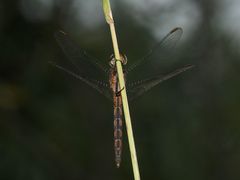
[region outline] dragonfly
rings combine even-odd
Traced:
[[[113,101],[113,109],[114,143],[115,163],[117,167],[120,167],[122,153],[123,121],[123,115],[121,93],[116,66],[116,60],[113,55],[111,57],[109,61],[109,66],[108,68],[97,59],[78,47],[77,43],[70,39],[64,31],[55,32],[55,37],[57,42],[60,46],[69,61],[72,68],[70,69],[61,64],[54,62],[49,62],[55,67],[76,78],[85,83]],[[140,80],[126,83],[127,95],[130,101],[134,100],[160,83],[180,74],[194,67],[194,65],[185,65],[175,69],[165,74],[159,74],[159,66],[161,65],[160,61],[165,61],[165,58],[172,54],[177,42],[178,42],[181,37],[183,32],[182,28],[178,27],[173,29],[143,57],[128,67],[126,66],[127,62],[127,57],[122,54],[120,60],[123,66],[124,75],[125,81],[130,72],[136,71],[140,74],[144,74],[146,68],[150,68],[150,71],[154,70],[157,72],[154,76]]]

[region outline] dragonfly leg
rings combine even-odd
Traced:
[[[127,58],[125,54],[121,55],[123,54],[120,54],[120,59],[115,59],[114,55],[112,54],[110,57],[110,59],[109,64],[112,68],[116,66],[116,62],[119,61],[124,65],[128,64],[127,63]]]
[[[121,92],[124,88],[123,86],[123,88],[119,90],[119,91],[115,93],[117,97],[121,96]]]
[[[124,54],[120,54],[120,59],[116,59],[115,61],[119,61],[124,65],[128,64],[127,63],[127,56]]]

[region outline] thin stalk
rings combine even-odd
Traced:
[[[122,89],[121,94],[123,105],[124,114],[126,123],[126,126],[129,144],[132,163],[133,172],[135,180],[140,180],[140,174],[138,164],[136,151],[132,127],[130,114],[126,90],[125,83],[122,66],[121,59],[119,51],[118,44],[115,27],[113,17],[109,0],[103,0],[103,8],[105,15],[106,20],[110,27],[114,51],[116,62],[117,71],[119,80],[120,89]]]

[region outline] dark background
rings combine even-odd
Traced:
[[[84,179],[88,180],[99,179],[133,179],[131,164],[126,133],[124,128],[124,140],[123,159],[120,170],[116,168],[114,162],[113,139],[113,114],[112,103],[83,83],[50,66],[47,61],[57,61],[65,58],[53,36],[54,32],[62,29],[70,34],[79,45],[106,64],[112,50],[110,34],[102,12],[101,1],[67,0],[20,0],[12,1],[2,0],[0,4],[0,180],[67,180]],[[195,68],[158,86],[144,96],[129,105],[131,112],[141,175],[142,179],[181,180],[240,180],[240,83],[239,79],[240,73],[239,45],[240,31],[239,21],[240,2],[232,0],[209,0],[160,1],[152,0],[146,1],[140,0],[131,2],[125,1],[112,2],[120,48],[128,55],[129,63],[134,62],[174,27],[179,26],[184,28],[184,34],[179,45],[178,62],[196,64]]]

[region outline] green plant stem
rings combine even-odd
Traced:
[[[119,81],[120,89],[122,89],[121,94],[123,105],[124,114],[126,123],[127,134],[128,136],[129,146],[131,157],[133,170],[134,178],[136,180],[140,180],[140,175],[137,158],[136,150],[135,146],[133,133],[130,114],[127,96],[125,83],[122,66],[120,53],[119,52],[118,44],[115,27],[111,9],[109,0],[103,0],[103,7],[105,15],[106,20],[110,27],[114,51],[116,62],[117,70]]]

